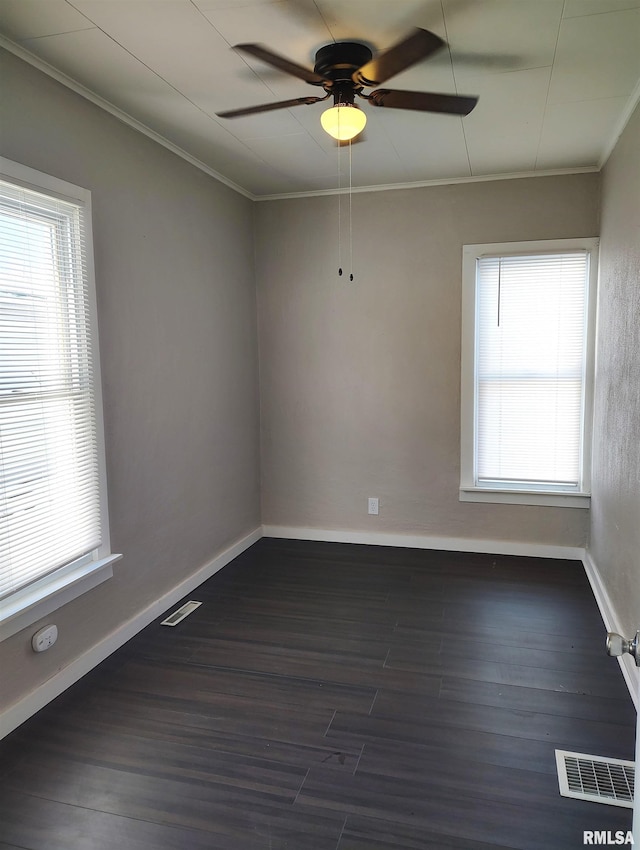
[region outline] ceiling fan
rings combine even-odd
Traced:
[[[378,86],[399,73],[433,54],[446,44],[442,39],[428,30],[417,28],[384,52],[374,56],[370,48],[364,44],[356,42],[332,42],[317,51],[313,70],[285,58],[258,44],[238,44],[235,49],[253,56],[278,69],[297,77],[314,86],[321,86],[326,93],[324,97],[305,96],[278,102],[220,112],[217,117],[232,118],[301,105],[309,105],[324,101],[333,96],[334,105],[320,116],[323,128],[332,136],[340,141],[354,139],[366,125],[366,114],[355,105],[355,95],[374,106],[458,115],[463,116],[469,114],[478,101],[477,97],[381,88],[365,94],[364,89]]]

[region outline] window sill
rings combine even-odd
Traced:
[[[99,560],[91,561],[82,565],[54,573],[47,579],[16,593],[0,602],[0,641],[4,640],[112,577],[113,573],[112,564],[122,556],[118,554],[113,554]]]
[[[514,490],[505,490],[471,487],[461,487],[459,493],[459,501],[480,502],[502,504],[536,505],[586,509],[590,508],[590,493],[569,493]]]

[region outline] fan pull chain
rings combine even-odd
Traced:
[[[354,279],[353,272],[353,250],[352,227],[352,143],[349,139],[349,243],[350,265],[350,273],[349,278],[351,282]]]
[[[500,257],[498,267],[498,277],[497,300],[497,327],[500,327],[500,319],[501,297],[501,278],[502,264],[502,260]]]
[[[342,265],[341,234],[341,152],[341,147],[339,143],[337,146],[337,154],[338,172],[337,176],[338,190],[338,263],[339,261],[338,275],[342,276],[343,272]]]

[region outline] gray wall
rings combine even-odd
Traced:
[[[0,644],[1,708],[16,701],[176,585],[241,536],[260,524],[256,310],[253,265],[252,203],[9,54],[2,54],[2,155],[92,190],[112,548],[125,556],[114,567],[114,578],[54,614],[60,635],[54,650],[35,656],[28,643],[34,627]]]
[[[603,171],[602,204],[594,462],[590,552],[604,582],[623,629],[630,636],[640,627],[640,437],[640,108],[637,109]]]
[[[354,282],[338,277],[338,201],[335,196],[265,202],[256,205],[256,248],[261,386],[263,524],[515,541],[553,545],[584,546],[589,512],[579,509],[459,503],[461,257],[463,244],[598,235],[599,175],[586,174],[355,194],[353,198]],[[380,497],[380,516],[366,516],[366,497]],[[342,238],[343,265],[349,270],[348,232],[345,227]],[[348,203],[343,197],[342,223]]]

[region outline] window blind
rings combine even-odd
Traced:
[[[76,560],[90,555],[101,543],[100,496],[85,242],[84,206],[0,180],[0,599]]]
[[[515,486],[561,490],[580,489],[585,388],[585,366],[589,268],[589,254],[583,250],[569,253],[523,256],[480,257],[476,267],[475,482],[477,486]]]

